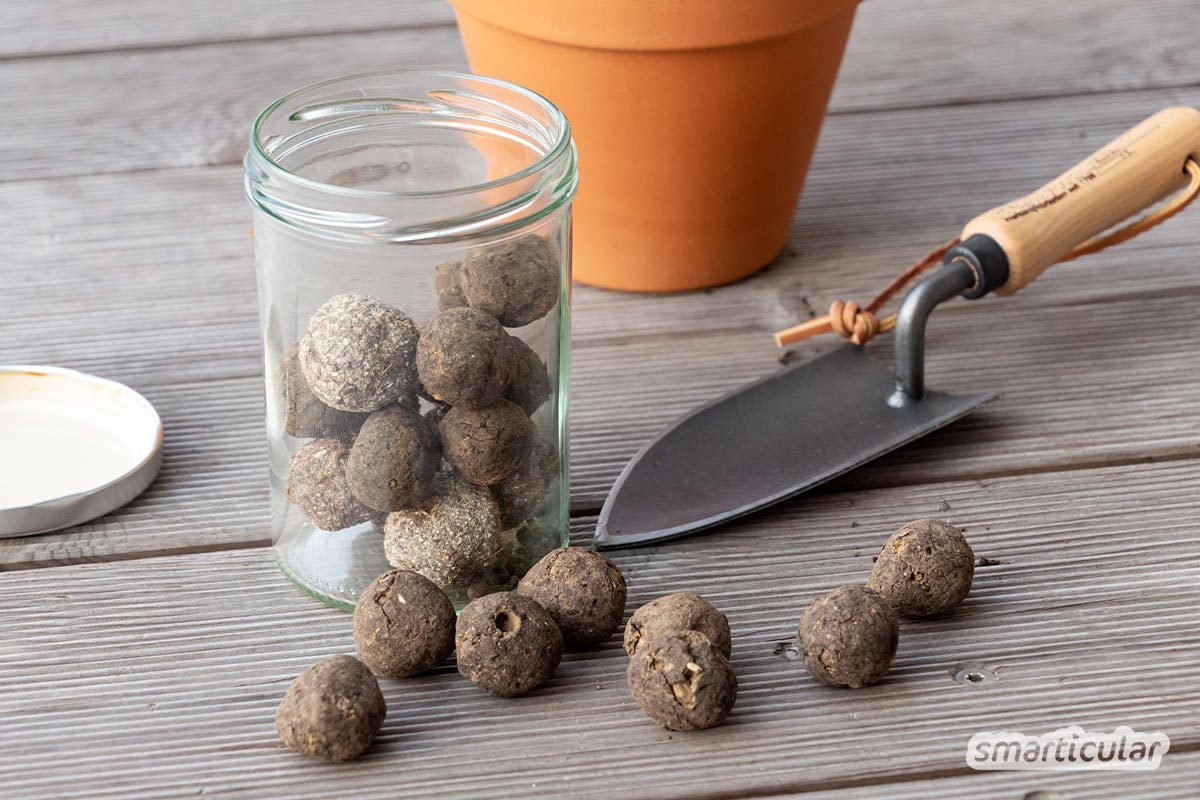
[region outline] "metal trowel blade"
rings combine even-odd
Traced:
[[[597,547],[610,548],[651,543],[709,528],[774,504],[842,474],[956,420],[997,396],[997,392],[959,396],[935,392],[897,409],[886,402],[893,389],[893,372],[858,346],[847,345],[823,357],[783,369],[701,407],[672,423],[639,451],[621,473],[602,508],[594,539]]]

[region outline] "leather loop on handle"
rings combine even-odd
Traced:
[[[968,222],[960,236],[964,240],[976,233],[992,237],[1004,250],[1009,260],[1009,279],[997,292],[1008,295],[1022,289],[1076,246],[1182,188],[1188,180],[1183,167],[1189,157],[1200,160],[1200,111],[1187,107],[1171,107],[1154,114],[1054,180],[1029,195],[993,209]]]

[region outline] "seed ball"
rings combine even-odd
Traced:
[[[290,501],[300,509],[316,527],[329,531],[341,530],[369,520],[372,513],[370,509],[353,496],[346,477],[346,465],[348,454],[345,444],[335,439],[324,438],[307,442],[298,449],[292,458],[287,481],[287,495]]]
[[[333,296],[314,313],[300,342],[299,359],[305,377],[315,395],[329,406],[345,411],[371,412],[413,394],[416,388],[415,355],[419,334],[413,321],[402,312],[376,299],[352,293]]]
[[[559,300],[560,265],[552,247],[547,240],[535,234],[528,234],[510,242],[475,251],[462,261],[459,279],[460,291],[471,307],[491,314],[506,327],[521,327],[545,316]]]
[[[451,308],[466,307],[468,303],[462,293],[459,279],[461,267],[460,261],[452,261],[439,264],[435,267],[435,290],[438,298],[439,310],[443,311]]]
[[[548,611],[562,632],[564,640],[568,646],[584,646],[608,639],[618,628],[623,617],[627,595],[626,582],[620,570],[608,559],[598,553],[578,548],[559,548],[548,553],[522,577],[516,590],[519,594],[533,598]]]
[[[797,635],[804,666],[819,682],[838,687],[862,688],[881,681],[892,667],[899,640],[899,622],[895,613],[879,594],[864,586],[843,586],[819,598],[802,615]]]
[[[445,661],[454,648],[455,609],[446,594],[427,578],[415,572],[393,569],[374,580],[359,597],[354,614],[354,639],[359,658],[377,675],[390,678],[403,678],[429,670]]]
[[[517,472],[491,487],[500,509],[502,529],[514,528],[529,519],[533,512],[546,498],[557,469],[558,459],[553,447],[542,439],[535,442],[533,454]]]
[[[731,653],[731,635],[727,618],[707,601],[694,593],[684,592],[659,597],[636,610],[630,619],[624,635],[624,646],[628,654],[632,656],[643,640],[663,633],[692,630],[705,635],[727,659]]]
[[[509,339],[513,354],[513,372],[505,397],[522,408],[530,416],[549,399],[551,392],[550,381],[546,365],[539,355],[525,342],[513,335]]]
[[[486,313],[468,308],[450,308],[425,324],[417,351],[416,361],[420,380],[427,394],[434,399],[456,406],[478,408],[490,405],[502,396],[511,379],[513,351],[507,334],[495,319]]]
[[[309,387],[299,363],[299,345],[295,344],[288,350],[279,363],[278,369],[283,382],[286,433],[297,438],[334,438],[350,443],[367,417],[368,413],[340,411],[322,402]]]
[[[881,595],[898,614],[912,618],[930,617],[949,612],[965,599],[972,587],[975,558],[972,549],[959,529],[945,521],[924,519],[906,524],[894,533],[884,545],[866,584]]]
[[[647,716],[665,729],[679,731],[709,728],[721,723],[732,709],[737,697],[737,679],[731,665],[720,649],[701,633],[693,630],[681,630],[657,634],[647,639],[631,658],[627,670],[627,682],[632,695]]]
[[[518,405],[506,400],[499,400],[486,408],[476,409],[453,406],[440,423],[440,428],[445,458],[470,482],[485,486],[494,485],[515,474],[528,462],[534,447],[536,431],[532,423]]]
[[[562,634],[550,614],[532,598],[502,592],[487,595],[471,602],[462,611],[457,622],[455,639],[459,672],[483,691],[501,697],[513,697],[525,694],[548,679],[560,663],[563,644]]]
[[[366,666],[356,659],[345,655],[336,655],[315,663],[296,678],[289,687],[275,715],[276,728],[283,743],[293,750],[304,755],[336,762],[350,760],[361,754],[372,742],[386,715],[386,705],[377,681]]]
[[[417,412],[401,406],[393,406],[372,413],[355,439],[346,464],[346,477],[353,495],[374,510],[386,512],[418,507],[429,497],[440,462],[440,443],[434,436],[428,425]]]
[[[435,481],[433,500],[424,510],[392,512],[385,522],[384,548],[387,559],[395,567],[417,572],[443,588],[468,585],[484,574],[501,549],[499,515],[495,501],[487,489],[475,486],[454,475],[442,474]]]

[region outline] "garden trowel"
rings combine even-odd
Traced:
[[[1119,242],[1154,224],[1148,217],[1100,240],[1093,237],[1191,183],[1190,198],[1200,181],[1200,110],[1175,106],[1151,116],[1067,172],[1031,194],[980,215],[965,226],[958,244],[947,250],[942,265],[908,292],[895,318],[894,368],[886,367],[854,343],[810,362],[788,367],[704,405],[669,425],[635,455],[616,481],[601,511],[595,536],[597,547],[618,547],[655,542],[716,526],[810,489],[958,419],[997,396],[994,391],[958,396],[924,389],[924,328],[935,306],[957,295],[975,300],[993,291],[1006,296],[1023,288],[1054,263]],[[1158,222],[1175,212],[1158,212]]]

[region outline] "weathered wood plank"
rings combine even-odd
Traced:
[[[266,41],[228,42],[185,48],[10,61],[0,64],[0,95],[6,99],[7,120],[0,132],[0,181],[45,176],[233,163],[242,158],[249,121],[267,102],[298,85],[339,74],[397,68],[463,68],[465,63],[455,29],[449,26],[420,31],[372,30],[393,6],[398,26],[419,19],[445,19],[441,0],[428,4],[371,4],[361,18],[353,12],[323,13],[323,20],[297,14],[284,20],[282,6],[271,5],[261,26],[264,32],[285,24],[293,31],[353,28],[353,33]],[[863,5],[831,106],[834,113],[1196,85],[1200,56],[1190,37],[1193,5],[1187,0],[1167,0],[1131,5],[1120,0],[1059,3],[1032,11],[1021,5],[972,0],[958,2],[877,0]],[[37,15],[69,37],[183,37],[191,34],[176,2],[152,14],[153,23],[140,28],[89,22],[109,10],[97,4],[74,24],[62,24],[67,15]],[[218,5],[189,12],[199,23],[194,36],[201,41],[226,29],[236,39],[256,36],[253,6],[243,14],[222,15]],[[17,47],[35,47],[50,34],[28,36],[19,25],[9,29]],[[958,135],[998,138],[981,120],[957,127]],[[65,108],[73,120],[87,121],[87,136],[62,123]],[[134,87],[114,102],[113,86]],[[889,156],[904,150],[891,146]]]
[[[47,563],[266,540],[266,519],[259,350],[251,248],[237,167],[29,181],[0,185],[0,205],[11,228],[4,294],[0,295],[0,362],[60,363],[123,380],[146,392],[167,419],[168,472],[145,500],[89,527],[0,546],[0,564]],[[1026,190],[1173,96],[1152,92],[1066,102],[1025,103],[1019,120],[1007,104],[938,111],[892,112],[831,118],[795,228],[796,252],[752,279],[707,293],[649,297],[576,288],[572,423],[575,503],[580,510],[595,509],[626,459],[665,422],[698,403],[778,366],[769,332],[838,297],[866,298],[900,266],[956,228],[970,213]],[[1196,224],[1189,213],[1120,248],[1052,271],[1018,297],[948,305],[931,323],[930,385],[950,390],[1003,389],[1006,397],[977,415],[839,483],[838,487],[888,485],[1197,454],[1197,352],[1175,338],[1192,328],[1182,297],[1197,293]],[[191,517],[163,520],[156,513],[171,506],[223,509],[213,526],[195,526]],[[996,136],[961,136],[969,118]],[[805,357],[835,344],[827,340],[796,349]],[[888,155],[899,142],[910,155],[900,162]],[[1039,126],[1054,128],[1034,151]],[[889,341],[872,346],[886,359]]]
[[[221,0],[199,3],[188,0],[163,0],[152,4],[135,0],[107,0],[101,3],[84,0],[55,0],[52,12],[40,0],[9,0],[0,6],[0,59],[59,54],[172,46],[240,40],[258,40],[318,34],[342,33],[453,24],[453,9],[441,0],[407,0],[400,2],[381,0],[340,1],[335,7],[320,0]]]
[[[646,722],[623,687],[624,657],[615,639],[594,652],[570,655],[548,686],[517,702],[486,698],[444,667],[428,678],[384,684],[391,711],[378,745],[362,761],[338,767],[306,762],[277,746],[270,717],[288,679],[315,658],[352,649],[348,616],[322,607],[288,586],[264,549],[0,574],[0,590],[15,612],[0,617],[0,657],[7,691],[0,693],[0,766],[8,796],[79,796],[170,797],[202,791],[223,796],[318,796],[403,790],[406,797],[553,796],[725,797],[910,781],[926,776],[964,774],[963,753],[970,734],[994,728],[1040,734],[1071,723],[1096,731],[1121,725],[1167,733],[1181,753],[1200,745],[1200,699],[1191,676],[1200,647],[1193,611],[1200,598],[1200,510],[1187,490],[1200,476],[1200,463],[1138,466],[824,496],[700,539],[614,554],[630,579],[630,609],[660,593],[688,588],[705,594],[730,616],[742,694],[727,725],[705,733],[668,735]],[[820,688],[786,654],[797,618],[811,597],[839,583],[862,580],[881,541],[900,521],[934,513],[965,526],[979,555],[1000,562],[979,568],[973,595],[954,617],[905,626],[896,667],[884,684],[858,693]],[[959,685],[951,676],[964,663],[987,667],[999,680]],[[1147,774],[1139,796],[1150,796],[1158,775]]]

